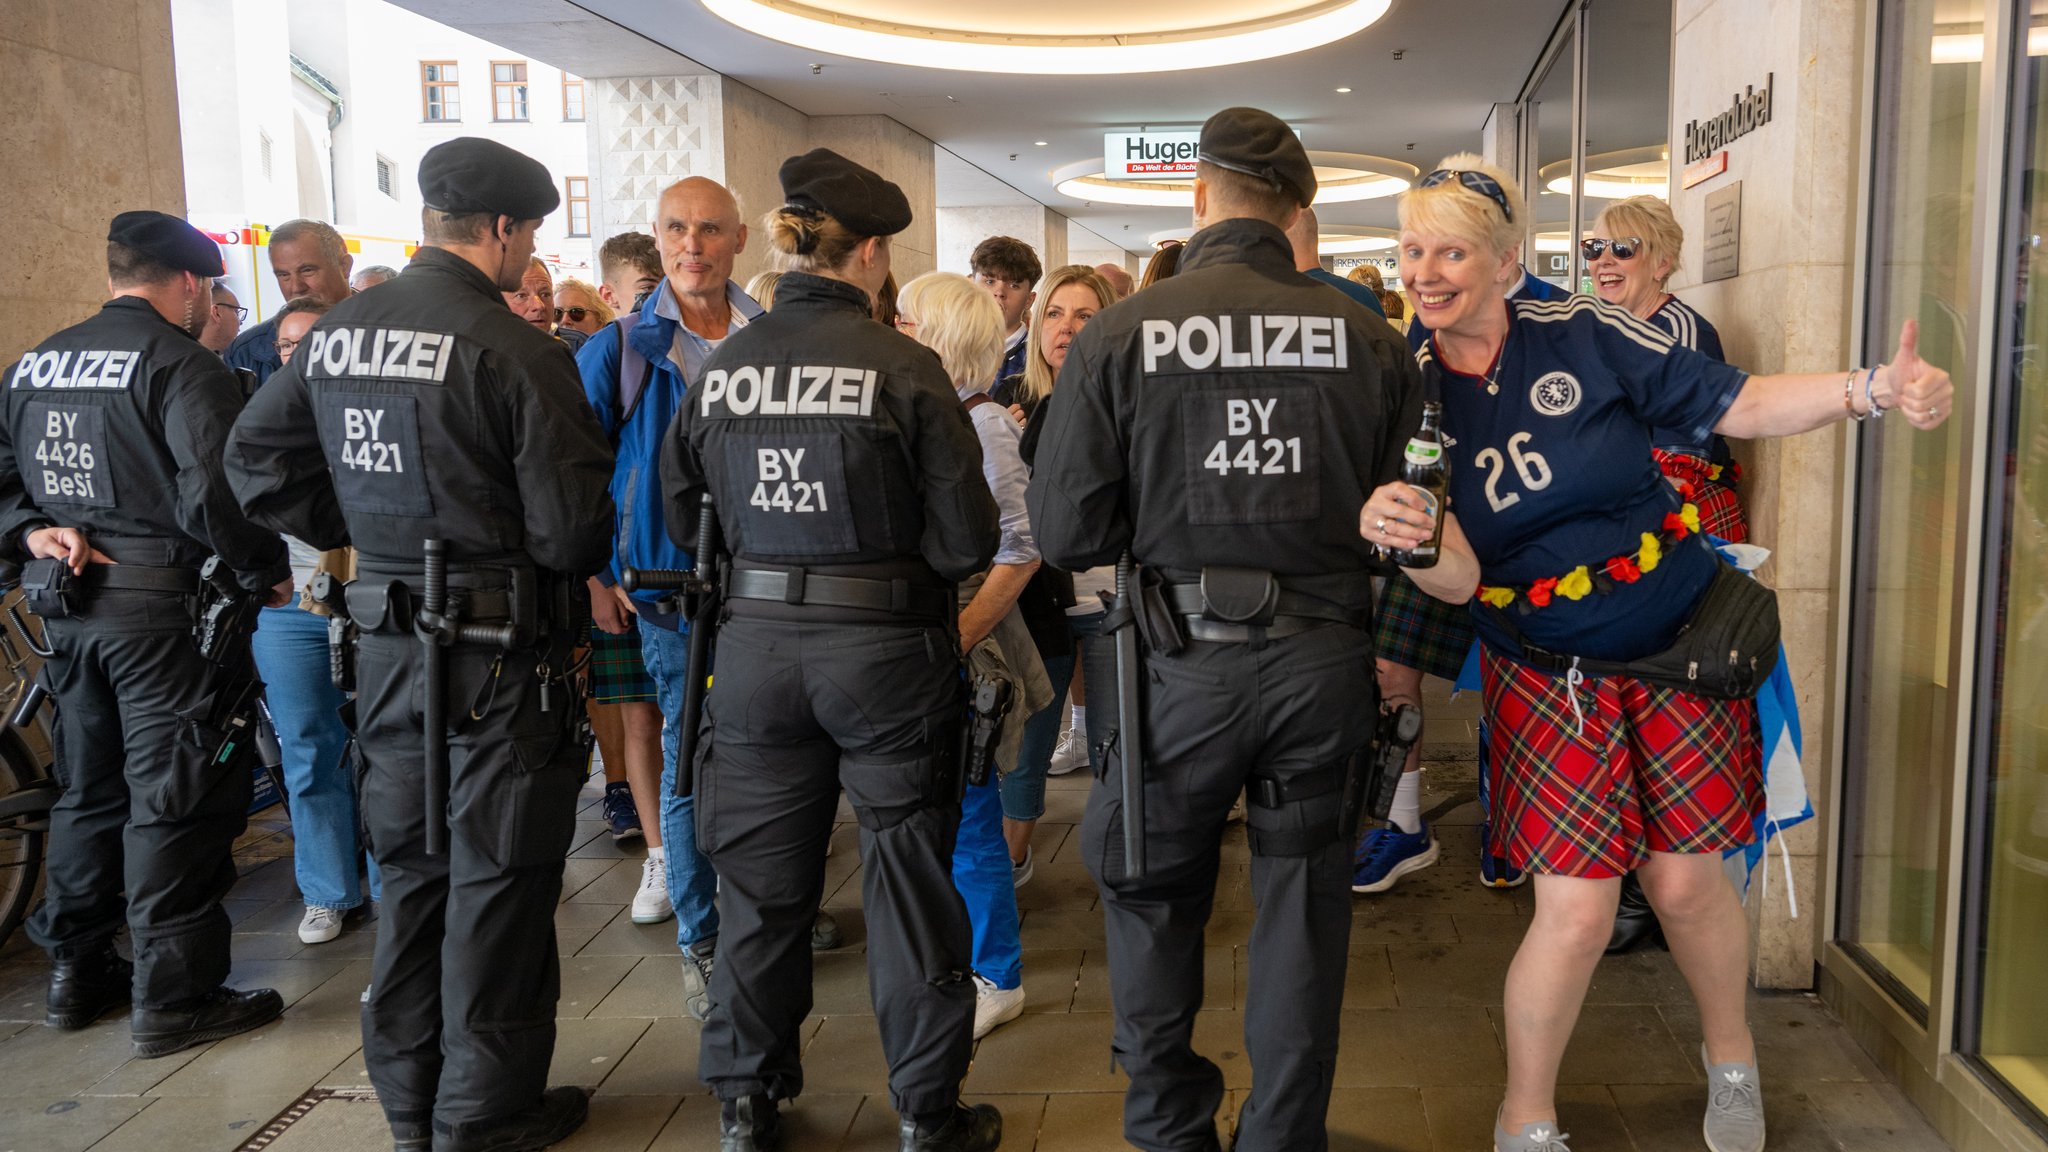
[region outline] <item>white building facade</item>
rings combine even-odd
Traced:
[[[263,229],[297,216],[332,221],[353,243],[357,268],[379,263],[402,268],[420,234],[419,159],[433,145],[460,136],[488,137],[536,158],[550,169],[563,200],[539,231],[537,252],[558,274],[595,279],[587,84],[576,76],[378,0],[172,0],[189,219],[249,251],[229,250],[229,280],[257,321],[282,304],[262,250]]]

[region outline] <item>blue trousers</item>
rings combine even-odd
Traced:
[[[263,609],[251,644],[281,748],[293,838],[295,876],[305,904],[339,911],[359,907],[364,898],[357,865],[362,856],[358,800],[353,772],[342,760],[349,734],[338,713],[346,698],[330,679],[326,619],[293,605]],[[369,863],[370,899],[381,898],[377,865]]]
[[[662,737],[663,765],[660,804],[660,829],[666,857],[666,882],[675,914],[679,947],[691,945],[719,934],[719,917],[715,902],[717,878],[708,859],[697,848],[693,799],[673,796],[688,655],[688,636],[644,621],[638,629],[646,669],[656,683],[659,706],[664,718]]]
[[[953,881],[966,906],[972,930],[972,965],[976,972],[1003,990],[1021,986],[1021,950],[1020,927],[1011,862],[1002,827],[1003,805],[998,785],[992,780],[983,786],[966,788],[953,860]]]
[[[1067,695],[1075,666],[1075,656],[1071,655],[1041,658],[1054,694],[1051,702],[1027,720],[1024,727],[1015,768],[1002,776],[1000,787],[1003,815],[1015,821],[1035,821],[1044,815],[1047,776],[1067,707]]]

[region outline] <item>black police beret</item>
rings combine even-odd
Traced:
[[[1260,178],[1292,196],[1304,207],[1310,205],[1318,189],[1314,170],[1300,141],[1284,122],[1263,110],[1245,107],[1232,107],[1213,115],[1204,125],[1199,136],[1198,159],[1223,168]]]
[[[221,254],[216,242],[184,220],[161,212],[142,210],[121,213],[112,219],[107,239],[143,254],[158,263],[174,269],[208,277],[218,277],[226,274]]]
[[[486,212],[522,220],[541,219],[559,207],[561,197],[546,167],[537,160],[495,141],[472,137],[459,137],[434,146],[422,156],[418,176],[423,201],[427,206],[448,213]]]
[[[866,168],[830,150],[819,148],[784,161],[778,173],[786,203],[794,207],[825,212],[855,233],[865,236],[889,236],[906,229],[913,219],[907,198],[899,187]]]

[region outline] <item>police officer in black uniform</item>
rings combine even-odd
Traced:
[[[526,272],[537,226],[559,201],[553,181],[540,163],[491,141],[463,137],[429,149],[420,166],[425,245],[397,279],[335,305],[249,405],[230,439],[228,469],[241,503],[256,520],[324,548],[354,543],[359,577],[347,588],[347,608],[358,628],[358,743],[368,765],[361,792],[368,847],[383,869],[382,914],[363,1026],[366,1064],[401,1150],[539,1149],[576,1129],[587,1109],[580,1089],[544,1089],[554,1042],[559,969],[553,923],[588,747],[581,706],[565,677],[575,633],[588,611],[573,595],[610,555],[612,456],[564,346],[510,313],[502,300]],[[437,627],[422,551],[428,538],[445,545],[449,612],[472,626],[510,625],[512,643],[453,640]],[[425,733],[430,635],[445,643],[444,733]],[[447,741],[446,805],[426,806],[424,746],[437,734]],[[435,822],[447,831],[445,851],[429,852]]]
[[[698,1071],[722,1101],[721,1150],[745,1152],[772,1147],[780,1137],[774,1102],[801,1092],[800,1026],[811,1005],[809,936],[821,894],[824,852],[842,786],[859,819],[871,983],[903,1152],[995,1149],[1002,1127],[996,1108],[958,1103],[971,1049],[970,928],[950,870],[960,812],[959,729],[963,711],[954,583],[988,566],[997,545],[997,508],[982,476],[979,443],[935,354],[869,318],[890,266],[890,238],[912,222],[908,203],[898,187],[829,149],[786,160],[779,173],[787,202],[764,221],[770,242],[790,270],[778,284],[774,311],[733,334],[712,356],[663,446],[662,475],[671,536],[694,549],[702,495],[708,491],[733,561],[696,771],[698,840],[720,876],[723,925]]]
[[[0,438],[0,539],[11,553],[35,557],[22,578],[56,655],[44,668],[57,702],[64,795],[52,812],[44,901],[29,922],[29,933],[56,961],[47,996],[47,1024],[82,1029],[110,1008],[133,1003],[132,1036],[137,1056],[157,1056],[254,1028],[278,1016],[283,1004],[274,990],[236,992],[222,987],[230,968],[230,923],[220,903],[237,876],[230,849],[246,823],[251,781],[245,759],[215,764],[225,737],[212,723],[217,699],[254,678],[245,640],[217,666],[202,656],[192,634],[200,567],[215,554],[233,569],[236,584],[258,599],[281,604],[290,588],[283,543],[242,517],[221,469],[221,451],[242,396],[235,375],[198,342],[222,259],[214,242],[176,217],[140,210],[115,217],[108,238],[109,280],[115,295],[95,316],[52,337],[22,357],[10,374]],[[114,953],[113,938],[124,917],[123,889],[135,960],[133,968]]]
[[[1356,303],[1297,272],[1284,229],[1316,192],[1315,174],[1296,136],[1270,113],[1237,107],[1212,116],[1200,132],[1195,222],[1176,276],[1098,314],[1076,340],[1049,408],[1027,505],[1047,563],[1079,571],[1134,553],[1146,602],[1141,749],[1117,741],[1090,797],[1082,830],[1085,861],[1103,893],[1115,1020],[1113,1050],[1129,1075],[1124,1136],[1147,1152],[1213,1149],[1223,1076],[1189,1044],[1203,989],[1203,946],[1227,815],[1241,789],[1247,793],[1255,920],[1245,1030],[1255,1084],[1239,1115],[1234,1146],[1247,1152],[1315,1152],[1328,1146],[1325,1120],[1335,1060],[1352,904],[1348,888],[1355,823],[1340,814],[1352,765],[1374,732],[1370,546],[1360,535],[1368,495],[1397,476],[1401,448],[1420,416],[1413,361],[1381,355],[1385,325]],[[1122,774],[1141,760],[1146,870],[1135,879],[1124,872]],[[1438,567],[1469,594],[1477,570],[1454,558]],[[1099,661],[1088,674],[1091,685],[1117,682]]]

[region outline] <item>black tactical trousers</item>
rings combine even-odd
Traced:
[[[231,845],[244,828],[251,795],[250,760],[216,763],[217,746],[189,730],[185,715],[203,720],[219,676],[194,647],[189,599],[164,593],[102,590],[92,595],[86,616],[48,621],[45,636],[58,655],[47,663],[56,701],[66,789],[52,812],[44,900],[28,924],[30,936],[60,961],[88,953],[111,941],[126,914],[135,955],[134,1003],[137,1008],[163,1008],[219,988],[230,970],[230,924],[221,902],[236,878]]]
[[[801,1093],[800,1027],[812,1004],[810,932],[821,894],[826,846],[842,786],[859,819],[870,980],[893,1106],[901,1113],[935,1112],[953,1105],[969,1064],[975,993],[970,980],[970,930],[963,902],[952,884],[952,861],[959,818],[956,737],[962,707],[957,650],[949,633],[936,627],[795,624],[735,618],[721,630],[696,781],[697,842],[720,876],[722,926],[699,1062],[700,1077],[724,1100],[762,1092],[785,1100]]]
[[[1120,757],[1112,755],[1091,792],[1082,829],[1085,860],[1103,895],[1117,1058],[1129,1075],[1124,1137],[1145,1152],[1209,1152],[1217,1147],[1214,1119],[1225,1089],[1220,1069],[1190,1046],[1203,989],[1204,932],[1212,907],[1226,818],[1237,796],[1258,775],[1320,793],[1271,807],[1254,800],[1248,806],[1252,890],[1258,911],[1249,944],[1251,967],[1244,1018],[1245,1046],[1253,1067],[1253,1089],[1239,1115],[1236,1148],[1243,1152],[1319,1152],[1327,1147],[1326,1116],[1336,1055],[1352,908],[1349,884],[1353,838],[1338,829],[1344,765],[1371,738],[1375,696],[1369,634],[1333,624],[1263,646],[1192,642],[1178,658],[1147,654],[1143,679],[1147,872],[1138,883],[1124,877]],[[1089,684],[1115,686],[1114,646],[1106,639],[1087,646]],[[1115,709],[1115,696],[1107,690],[1093,707]]]
[[[389,1119],[453,1127],[497,1122],[539,1103],[555,1044],[559,967],[553,919],[589,749],[577,734],[581,706],[557,684],[544,714],[532,656],[509,657],[494,675],[495,650],[463,646],[448,649],[449,784],[447,852],[436,857],[425,854],[422,711],[425,689],[421,644],[408,634],[363,634],[358,655],[358,748],[368,766],[360,789],[368,848],[382,870],[383,896],[369,998],[362,1012],[365,1061]]]

